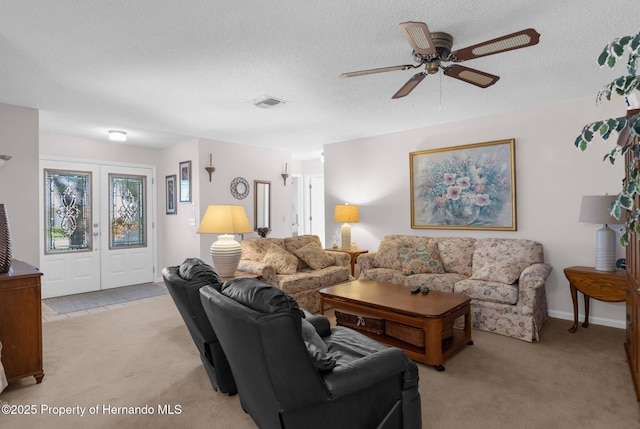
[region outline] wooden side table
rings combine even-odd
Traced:
[[[44,376],[42,350],[41,272],[36,268],[24,262],[13,259],[10,271],[4,274],[0,274],[0,341],[3,345],[2,352],[2,362],[9,382],[25,377],[33,376],[37,383],[41,383]]]
[[[578,327],[578,314],[577,291],[583,292],[585,307],[585,319],[582,325],[584,328],[588,328],[589,320],[589,298],[593,298],[601,301],[610,302],[621,302],[626,300],[626,271],[614,271],[608,272],[602,271],[598,271],[591,267],[575,266],[566,268],[565,267],[564,272],[570,284],[574,315],[574,323],[569,332],[574,333]]]
[[[364,253],[368,253],[368,250],[362,249],[352,249],[332,248],[328,248],[324,250],[346,253],[350,255],[351,273],[352,276],[355,276],[355,264],[358,256]]]

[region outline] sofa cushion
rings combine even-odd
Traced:
[[[364,280],[370,280],[393,283],[395,284],[404,285],[406,280],[408,277],[403,274],[401,270],[397,269],[381,268],[373,268],[365,271],[361,273],[359,279]]]
[[[455,284],[453,292],[467,295],[473,299],[486,302],[491,302],[514,305],[518,302],[518,284],[508,284],[500,282],[466,279]]]
[[[314,270],[322,269],[334,264],[334,258],[324,251],[320,246],[315,243],[311,242],[293,251],[294,255],[301,259],[310,266]]]
[[[522,239],[495,239],[482,239],[477,241],[473,257],[473,272],[470,279],[491,281],[510,284],[514,283],[519,277],[522,271],[528,266],[535,263],[543,262],[542,245],[534,241]]]
[[[399,254],[402,266],[403,274],[410,275],[424,273],[445,273],[444,268],[438,251],[437,244],[434,240],[430,240],[425,243],[415,246],[403,245],[399,247]]]
[[[469,278],[460,274],[454,273],[434,274],[426,273],[424,274],[417,274],[406,277],[405,285],[410,287],[417,286],[427,286],[432,290],[453,293],[454,291],[454,285],[460,281]]]
[[[381,242],[374,258],[374,267],[381,268],[387,268],[401,270],[402,266],[399,253],[399,248],[407,243],[404,236],[398,235],[390,235],[384,237],[383,241]]]
[[[284,240],[276,238],[248,238],[241,241],[242,253],[242,259],[249,260],[256,262],[262,262],[264,257],[271,246],[271,245],[275,244],[279,246],[283,249],[285,249]]]
[[[476,239],[467,237],[445,237],[435,239],[438,244],[438,250],[446,273],[456,273],[464,275],[468,277],[472,275],[472,267],[473,257]]]
[[[262,261],[264,264],[272,266],[275,268],[277,274],[292,274],[296,272],[298,262],[298,258],[294,255],[288,252],[276,244],[271,244],[267,252]]]

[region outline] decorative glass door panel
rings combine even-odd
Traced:
[[[72,171],[45,169],[45,254],[55,254],[69,252],[81,252],[92,251],[92,235],[91,230],[92,218],[91,201],[92,173],[85,171]]]
[[[109,244],[109,249],[120,249],[138,247],[146,247],[146,231],[145,196],[146,176],[137,176],[109,174],[109,223],[110,227]]]

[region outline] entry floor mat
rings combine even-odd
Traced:
[[[58,297],[43,299],[43,303],[52,309],[56,314],[62,314],[86,310],[93,308],[107,306],[115,304],[167,294],[168,292],[164,286],[152,283],[141,284],[115,288]]]

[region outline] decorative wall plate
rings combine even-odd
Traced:
[[[230,188],[232,195],[237,199],[243,199],[247,197],[250,191],[249,184],[245,178],[241,177],[237,177],[232,180]]]

